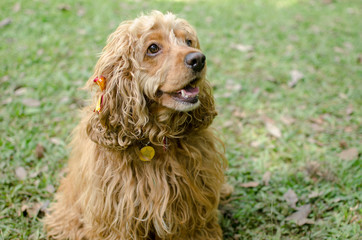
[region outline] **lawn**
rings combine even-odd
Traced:
[[[90,75],[107,37],[121,21],[134,18],[141,13],[154,9],[173,12],[189,21],[197,29],[203,52],[207,55],[208,77],[213,86],[219,114],[213,125],[225,143],[229,167],[226,173],[235,190],[231,198],[220,209],[220,219],[226,239],[361,239],[362,211],[361,111],[362,101],[362,3],[358,0],[302,0],[150,1],[94,1],[50,0],[22,1],[2,0],[0,4],[0,104],[0,239],[44,239],[41,220],[63,174],[69,152],[67,145],[70,133],[79,120],[78,115],[88,96],[81,88]]]

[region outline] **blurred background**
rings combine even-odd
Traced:
[[[44,239],[41,221],[63,174],[68,155],[69,136],[79,119],[79,110],[90,96],[81,89],[89,77],[108,36],[124,20],[131,19],[155,9],[165,12],[170,11],[187,20],[196,28],[203,51],[207,57],[208,79],[212,84],[219,114],[213,126],[225,143],[229,167],[227,173],[229,181],[235,188],[233,196],[220,209],[220,219],[226,239],[361,239],[362,212],[361,207],[362,163],[361,159],[362,49],[362,4],[360,0],[275,0],[145,1],[37,0],[31,1],[1,0],[0,5],[0,159],[0,239]]]

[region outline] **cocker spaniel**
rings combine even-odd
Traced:
[[[73,134],[72,150],[68,166],[68,173],[62,181],[45,221],[45,228],[50,239],[104,239],[109,240],[168,239],[191,240],[222,239],[222,232],[218,222],[218,205],[222,192],[229,193],[231,189],[225,183],[223,172],[226,162],[223,152],[219,149],[222,144],[209,128],[216,114],[210,85],[205,78],[206,70],[205,56],[201,51],[196,32],[185,20],[177,18],[172,13],[164,14],[154,10],[150,15],[144,15],[132,21],[125,21],[110,35],[98,61],[93,75],[87,82],[88,87],[95,90],[93,103],[85,109],[83,118]]]

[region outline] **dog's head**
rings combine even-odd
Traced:
[[[93,79],[102,76],[106,77],[106,89],[97,92],[95,99],[103,94],[103,106],[99,113],[95,112],[90,118],[87,130],[93,140],[106,146],[117,146],[126,147],[136,140],[148,138],[153,142],[159,142],[162,136],[179,136],[192,130],[205,128],[210,125],[215,115],[214,102],[209,84],[205,79],[206,69],[206,56],[201,52],[198,38],[195,31],[185,20],[177,18],[169,13],[165,15],[155,10],[149,15],[140,17],[132,21],[123,22],[109,38],[96,65],[94,75],[88,80],[88,86],[95,87]]]

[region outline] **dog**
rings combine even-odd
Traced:
[[[48,238],[77,240],[84,239],[128,240],[165,239],[181,240],[190,239],[222,239],[222,230],[218,223],[218,206],[220,199],[232,191],[225,181],[224,171],[227,164],[222,143],[209,127],[217,113],[210,83],[206,79],[206,56],[201,52],[199,41],[195,31],[186,20],[181,19],[170,13],[164,14],[156,10],[133,20],[121,23],[114,33],[110,35],[95,67],[94,73],[85,86],[94,93],[93,100],[84,110],[82,120],[73,133],[73,137],[67,175],[63,178],[44,222]]]

